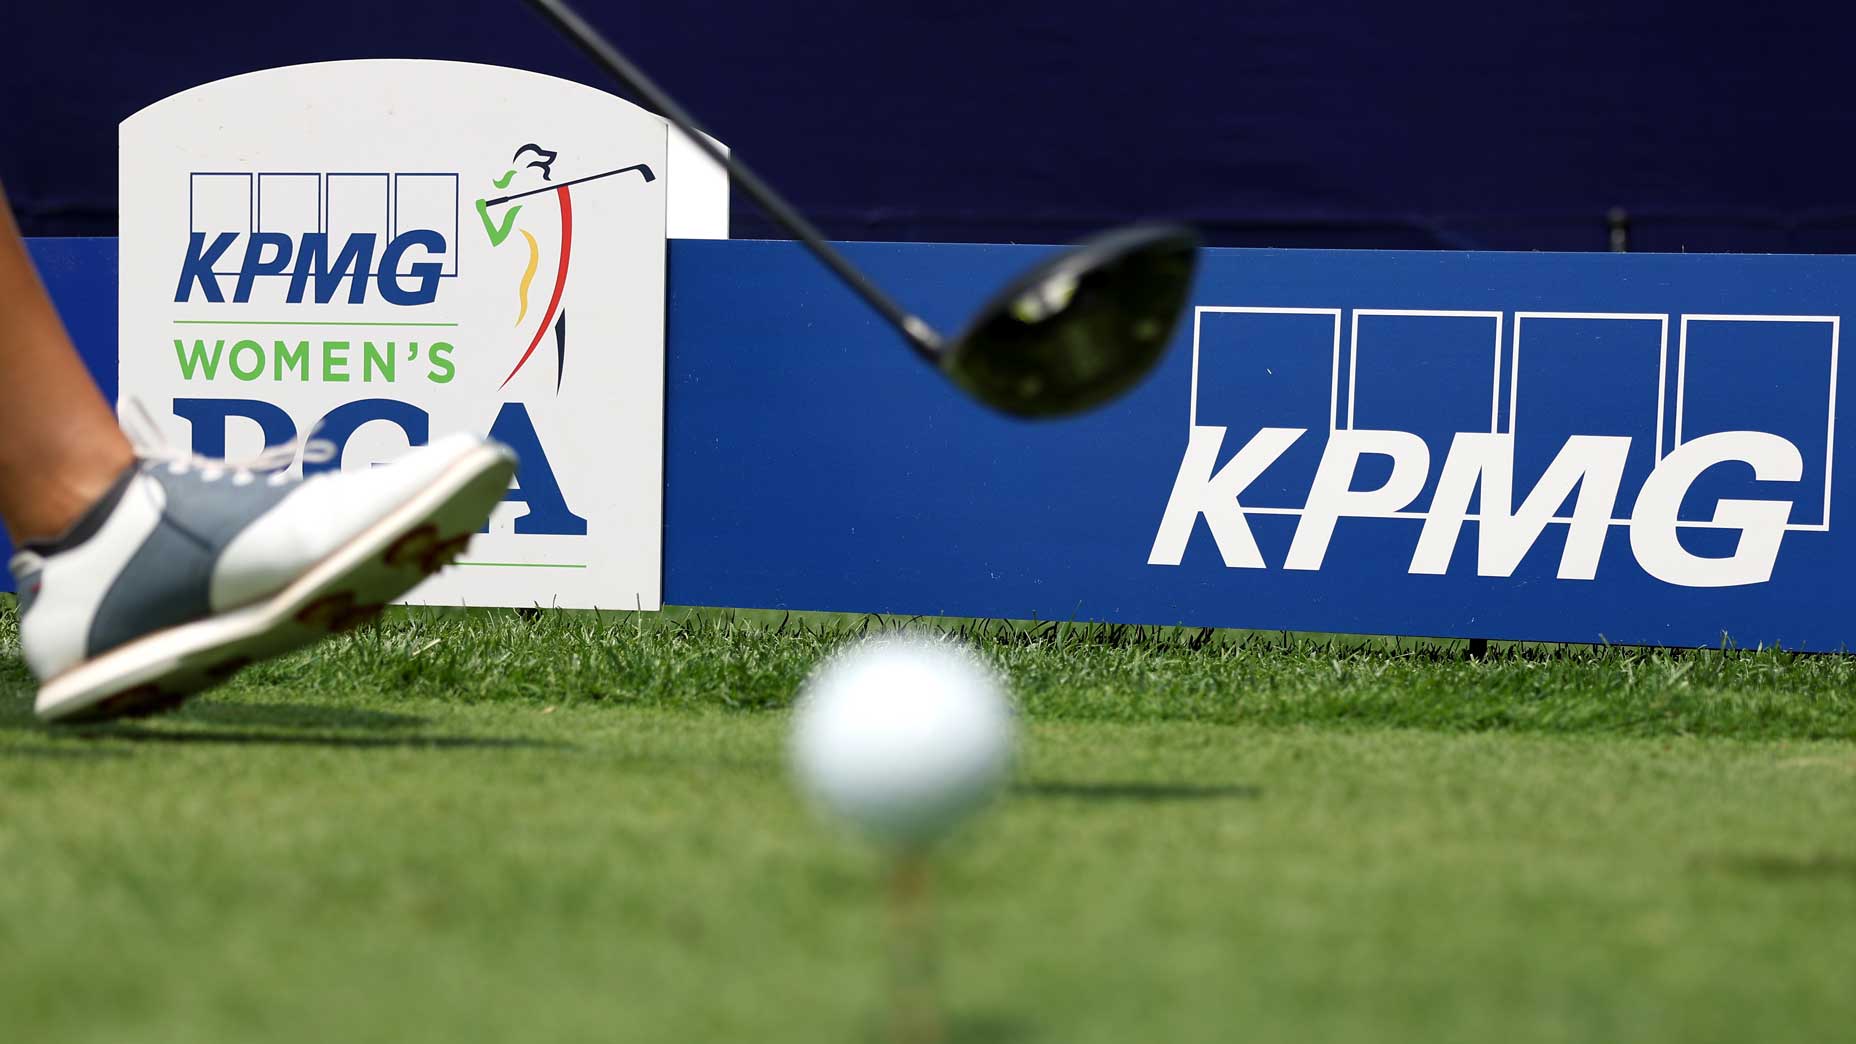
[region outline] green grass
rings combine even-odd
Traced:
[[[1028,723],[1024,754],[1009,796],[938,859],[943,995],[955,1041],[1769,1041],[1842,1039],[1856,1010],[1856,710],[1850,657],[1510,647],[1471,661],[1457,644],[968,622],[954,624],[1010,674]],[[787,705],[808,668],[845,636],[892,621],[686,611],[658,616],[418,612],[269,666],[168,718],[77,734],[35,726],[6,606],[0,625],[0,1041],[56,1042],[880,1041],[885,921],[878,859],[817,821],[790,790],[782,761]]]

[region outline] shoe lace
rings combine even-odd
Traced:
[[[288,442],[268,446],[253,456],[234,460],[209,458],[172,447],[140,399],[131,397],[129,403],[133,411],[122,418],[122,426],[139,460],[154,464],[165,464],[170,474],[179,475],[197,472],[202,482],[216,482],[229,476],[233,485],[250,485],[263,473],[268,486],[281,486],[297,480],[288,470],[300,456],[305,465],[325,463],[335,459],[336,448],[333,442],[315,437],[315,432]]]

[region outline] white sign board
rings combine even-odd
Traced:
[[[153,104],[121,124],[120,373],[122,397],[147,407],[170,445],[234,460],[311,433],[339,449],[330,467],[369,468],[454,429],[492,435],[516,449],[521,466],[509,496],[459,565],[412,592],[410,602],[657,609],[661,582],[666,206],[704,235],[726,234],[726,181],[691,176],[691,192],[671,201],[667,123],[624,100],[576,83],[511,69],[449,62],[368,60],[271,69],[207,84]]]

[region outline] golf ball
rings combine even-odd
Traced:
[[[854,646],[827,660],[804,685],[797,707],[792,742],[793,762],[802,786],[827,808],[876,840],[903,846],[920,846],[934,840],[991,797],[1009,771],[1014,743],[1014,717],[999,678],[967,650],[950,641],[910,636],[881,638]]]

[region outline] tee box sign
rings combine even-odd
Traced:
[[[459,567],[415,590],[411,602],[657,609],[661,598],[664,318],[669,131],[665,120],[591,87],[511,69],[448,62],[372,60],[277,68],[207,84],[153,104],[121,124],[120,385],[124,404],[141,403],[169,445],[237,461],[268,446],[311,437],[334,445],[333,459],[299,459],[304,471],[375,466],[454,429],[491,435],[516,450],[521,466],[508,496]],[[726,206],[725,187],[706,207]]]

